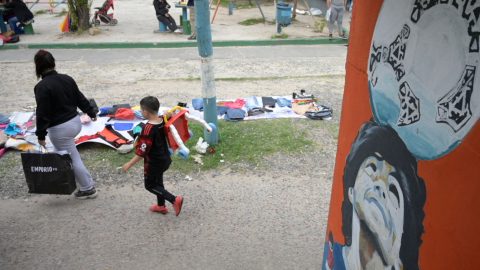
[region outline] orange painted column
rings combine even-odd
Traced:
[[[424,232],[421,237],[421,243],[418,258],[419,269],[475,269],[479,268],[476,256],[480,251],[480,235],[478,229],[480,222],[480,124],[474,116],[470,121],[477,121],[461,141],[454,149],[440,157],[429,160],[417,159],[417,175],[424,180],[426,191],[426,200],[423,209],[425,216],[423,220]],[[374,117],[371,106],[368,81],[368,71],[371,46],[377,19],[383,4],[383,0],[354,1],[353,13],[347,57],[345,87],[331,199],[326,236],[326,249],[329,249],[329,232],[333,237],[333,241],[339,246],[345,246],[344,236],[342,232],[342,204],[344,200],[343,181],[347,155],[351,152],[351,145],[355,140],[362,125]],[[325,270],[335,262],[334,269],[342,269],[337,263],[342,257],[332,245],[331,250],[325,251],[322,266]],[[453,7],[433,6],[430,12],[440,12],[443,8],[447,17],[453,11]],[[475,4],[472,9],[480,11],[480,4]],[[480,106],[480,104],[471,103],[472,108]],[[440,81],[444,78],[432,78]],[[475,19],[471,17],[472,22],[476,23]],[[374,233],[372,237],[380,237]],[[480,83],[479,77],[475,83]],[[384,269],[377,265],[377,269]],[[416,52],[407,51],[411,54]]]

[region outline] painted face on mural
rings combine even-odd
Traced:
[[[376,241],[383,255],[383,260],[390,265],[397,265],[400,263],[399,258],[404,219],[404,202],[403,193],[397,179],[391,174],[396,170],[386,161],[381,161],[374,157],[368,157],[362,164],[358,172],[357,178],[354,187],[349,189],[349,197],[360,220],[365,222],[369,229],[376,237]]]

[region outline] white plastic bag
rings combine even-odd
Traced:
[[[322,13],[322,11],[320,9],[316,8],[310,8],[311,15],[321,15]]]
[[[325,19],[326,21],[330,21],[331,11],[331,9],[328,9],[326,13]]]
[[[209,146],[207,142],[203,142],[203,138],[201,137],[200,137],[195,147],[195,148],[198,153],[205,154],[206,152],[207,147]]]
[[[306,11],[297,9],[295,10],[295,14],[304,15],[307,13]],[[292,8],[292,13],[293,11],[293,6]]]

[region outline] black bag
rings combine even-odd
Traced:
[[[29,193],[47,194],[71,195],[76,188],[76,185],[72,162],[72,160],[69,154],[49,153],[44,153],[36,151],[29,151],[21,153],[22,162],[27,184],[29,189]]]
[[[316,111],[307,111],[305,115],[307,117],[314,120],[328,120],[332,118],[333,114],[333,110],[326,106],[322,105],[316,107],[320,110]]]
[[[98,114],[99,110],[99,109],[94,99],[89,99],[89,102],[92,107],[93,107],[95,114]]]
[[[124,108],[131,109],[131,106],[128,104],[118,104],[120,105],[115,105],[111,108],[107,109],[107,115],[115,115],[116,111],[120,108]]]
[[[12,38],[8,41],[6,42],[9,43],[16,43],[20,41],[19,37],[17,36],[13,36],[15,37],[10,37]]]

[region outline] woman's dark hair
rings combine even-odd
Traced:
[[[421,236],[424,231],[423,222],[425,215],[423,209],[426,199],[426,189],[424,181],[417,174],[417,162],[395,130],[388,126],[380,126],[372,120],[362,125],[355,140],[351,145],[351,149],[346,159],[343,178],[343,186],[344,200],[342,204],[342,230],[344,237],[346,246],[351,246],[352,242],[352,224],[353,206],[349,199],[349,189],[354,187],[358,172],[362,163],[369,157],[374,156],[380,160],[384,160],[396,169],[392,174],[398,181],[399,185],[402,190],[404,199],[404,218],[403,233],[401,241],[400,256],[404,269],[419,269],[418,262],[419,249],[422,243]]]
[[[39,79],[43,73],[48,70],[56,68],[55,67],[55,60],[51,53],[47,51],[41,49],[36,53],[34,57],[35,67],[37,79]]]
[[[144,97],[140,102],[140,105],[142,109],[146,110],[151,113],[155,114],[158,113],[160,105],[159,101],[156,97],[150,96],[146,96],[148,97]]]

